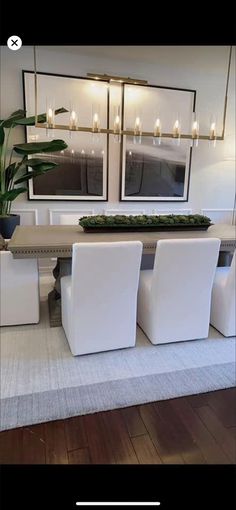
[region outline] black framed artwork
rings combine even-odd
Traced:
[[[190,140],[177,137],[171,139],[171,134],[176,127],[181,134],[190,132],[195,107],[196,91],[192,90],[163,87],[148,85],[136,85],[124,84],[123,93],[123,130],[133,130],[138,127],[136,136],[126,135],[122,136],[121,151],[120,201],[163,201],[184,202],[188,200],[189,185],[192,149]],[[170,133],[170,137],[155,136],[142,136],[143,132],[154,132],[156,124],[156,132],[165,133]]]
[[[57,129],[44,129],[30,126],[26,128],[26,141],[43,141],[55,138],[64,140],[69,147],[65,150],[60,152],[43,154],[43,159],[58,163],[57,167],[43,175],[30,179],[28,183],[28,196],[30,200],[107,201],[108,197],[108,135],[104,133],[93,133],[89,132]],[[48,111],[48,105],[52,104],[54,110],[64,107],[68,112],[57,115],[56,120],[57,124],[69,126],[70,120],[70,112],[73,110],[77,112],[79,125],[91,128],[94,111],[99,113],[100,128],[108,128],[109,114],[109,89],[106,82],[102,81],[96,82],[92,79],[44,73],[37,73],[37,110],[38,114]],[[34,73],[29,71],[23,71],[24,95],[25,108],[28,116],[35,115],[35,100]]]

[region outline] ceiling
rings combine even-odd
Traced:
[[[84,46],[48,46],[47,49],[53,51],[68,53],[76,55],[81,55],[95,57],[99,57],[112,58],[124,60],[132,60],[143,61],[151,63],[156,63],[158,56],[161,55],[162,59],[170,55],[171,46],[122,46]],[[184,48],[186,53],[191,53],[191,58],[194,58],[195,54],[199,53],[199,46],[185,46]],[[183,50],[183,46],[174,46],[175,50],[175,55],[179,50],[180,54]],[[203,54],[204,56],[204,47],[202,47]],[[214,47],[216,51],[216,47]]]

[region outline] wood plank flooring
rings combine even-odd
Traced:
[[[91,415],[82,416],[6,431],[0,433],[0,463],[5,464],[236,464],[236,388],[232,388],[194,396],[185,397],[127,408],[98,413]]]

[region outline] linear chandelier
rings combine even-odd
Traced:
[[[191,140],[197,145],[199,140],[209,140],[215,142],[218,140],[224,140],[227,108],[228,92],[232,52],[232,46],[230,46],[225,89],[224,107],[223,111],[222,128],[222,134],[217,137],[216,130],[216,122],[211,120],[208,135],[204,135],[200,134],[200,127],[197,115],[195,111],[193,113],[193,119],[191,133],[181,133],[180,119],[176,118],[174,122],[172,132],[162,132],[160,118],[156,118],[152,131],[142,131],[142,122],[140,116],[136,116],[133,130],[129,129],[123,129],[120,112],[120,106],[117,110],[114,116],[112,128],[101,128],[99,113],[94,111],[92,117],[92,123],[91,127],[87,127],[78,125],[78,116],[76,111],[72,109],[70,113],[69,125],[59,124],[55,124],[55,114],[52,107],[47,108],[46,117],[46,123],[38,122],[37,108],[38,92],[36,57],[36,47],[34,47],[34,77],[35,99],[35,127],[40,128],[65,130],[70,131],[78,131],[96,133],[102,133],[110,135],[114,135],[119,137],[124,135],[142,137],[152,137],[160,142],[162,138],[187,139]],[[128,84],[144,86],[149,84],[146,80],[141,80],[134,78],[103,74],[87,73],[88,78],[100,81],[104,81],[109,83],[114,82],[122,85]]]

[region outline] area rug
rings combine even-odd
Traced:
[[[1,430],[101,411],[193,394],[201,393],[235,386],[235,338],[225,338],[211,327],[208,339],[154,346],[148,340],[142,331],[137,327],[137,342],[135,347],[126,349],[74,357],[72,356],[62,328],[49,328],[47,302],[42,302],[41,319],[38,325],[17,326],[1,328]]]

